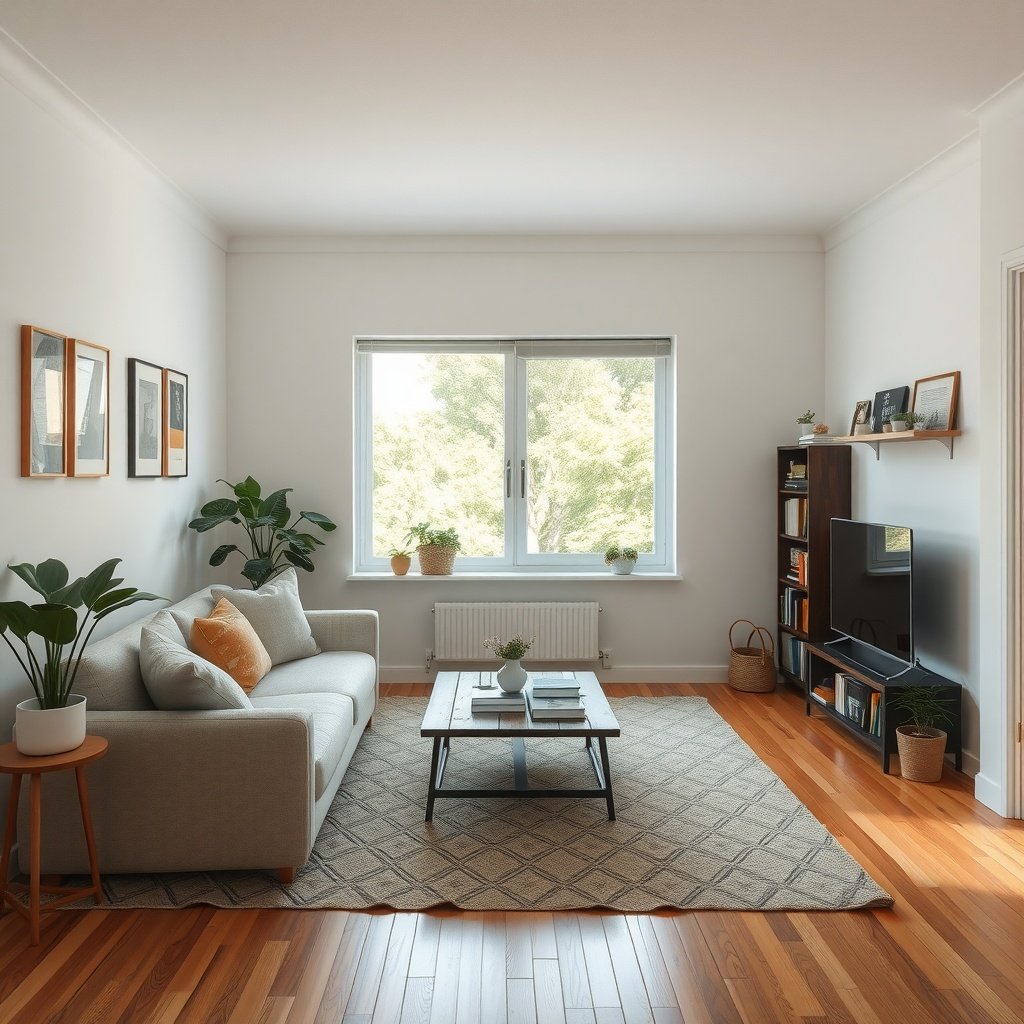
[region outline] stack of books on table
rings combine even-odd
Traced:
[[[827,444],[846,443],[838,435],[824,434],[816,434],[812,433],[801,436],[798,443],[802,446],[821,444]]]
[[[579,684],[572,678],[543,677],[532,680],[527,686],[525,692],[531,718],[536,721],[549,720],[583,720],[586,716],[586,711],[581,697]]]
[[[471,694],[471,710],[473,714],[484,713],[523,713],[526,709],[526,703],[523,693],[509,693],[496,686],[489,687],[473,687]]]

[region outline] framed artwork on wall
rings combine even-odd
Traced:
[[[909,392],[909,387],[904,386],[896,388],[892,388],[876,393],[873,403],[872,426],[872,433],[881,433],[883,424],[892,414],[906,411]]]
[[[22,325],[21,472],[22,477],[42,478],[64,476],[68,473],[66,443],[67,421],[66,397],[67,391],[66,379],[69,365],[69,341],[66,336],[31,325]]]
[[[871,429],[870,418],[871,400],[861,400],[856,403],[849,433],[851,435],[867,432]],[[861,428],[859,432],[857,428]]]
[[[960,376],[959,370],[948,373],[915,380],[911,411],[925,416],[922,430],[955,430]]]
[[[77,339],[67,339],[69,348],[67,402],[67,475],[78,477],[99,477],[109,475],[109,350],[105,347]]]
[[[128,358],[128,477],[157,477],[162,475],[163,451],[163,369],[140,359]]]
[[[187,477],[188,419],[188,378],[186,374],[167,368],[163,368],[163,400],[164,408],[163,475],[170,477]]]

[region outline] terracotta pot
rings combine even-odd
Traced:
[[[910,725],[903,725],[896,728],[898,750],[902,776],[908,780],[920,782],[936,782],[941,779],[947,738],[947,734],[943,731],[935,728]]]
[[[411,556],[407,555],[396,555],[391,557],[390,563],[393,573],[397,576],[402,576],[406,575],[411,565]]]
[[[86,735],[86,696],[71,694],[63,708],[41,709],[35,696],[16,705],[15,742],[18,751],[23,754],[36,756],[57,754],[73,750],[83,743]]]

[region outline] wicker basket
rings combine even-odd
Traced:
[[[448,575],[452,574],[455,556],[457,552],[455,548],[432,545],[422,545],[416,548],[422,575]]]
[[[775,663],[774,641],[766,629],[744,619],[740,619],[733,622],[728,635],[730,650],[728,678],[729,686],[738,691],[764,693],[774,691],[777,681],[777,673]],[[733,630],[738,623],[745,623],[751,627],[746,646],[738,647],[734,645],[732,637]],[[757,647],[750,646],[756,634],[761,645]]]
[[[903,725],[895,729],[902,777],[912,781],[929,783],[941,781],[947,738],[947,734],[942,730],[917,726]]]

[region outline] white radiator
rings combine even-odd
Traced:
[[[599,659],[598,622],[599,605],[595,602],[455,602],[434,604],[434,659],[441,661],[486,661],[494,657],[483,645],[484,639],[497,636],[504,641],[516,633],[536,638],[525,660],[548,661],[590,661]]]

